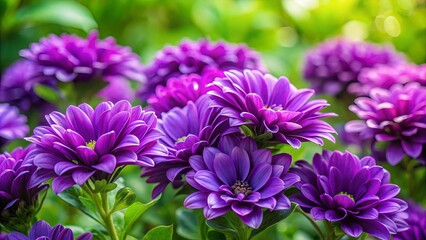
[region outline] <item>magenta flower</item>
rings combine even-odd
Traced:
[[[276,78],[268,74],[264,75],[258,71],[245,70],[244,72],[233,71],[225,72],[226,78],[218,78],[214,81],[214,85],[218,87],[209,93],[215,103],[214,106],[223,108],[222,114],[229,118],[231,126],[247,126],[255,137],[267,136],[267,140],[275,141],[288,144],[295,148],[299,148],[302,142],[313,142],[319,145],[323,145],[322,137],[334,142],[334,138],[332,134],[336,131],[327,123],[320,119],[336,115],[332,113],[322,113],[318,111],[328,106],[326,100],[309,100],[313,94],[313,90],[307,89],[297,89],[284,77]]]
[[[97,78],[120,77],[133,80],[144,81],[143,75],[140,72],[142,67],[138,56],[132,52],[130,48],[117,45],[112,37],[102,40],[98,39],[98,32],[92,31],[86,40],[77,36],[64,34],[60,36],[52,35],[46,38],[42,38],[39,43],[32,43],[29,49],[21,50],[20,55],[25,58],[36,63],[43,68],[43,74],[46,76],[53,76],[59,81],[63,82],[78,81],[87,81]]]
[[[209,91],[213,89],[213,86],[207,85],[214,81],[214,77],[224,77],[222,71],[210,71],[202,76],[195,74],[186,75],[182,75],[178,77],[169,79],[166,84],[166,86],[158,85],[156,88],[155,93],[149,97],[147,101],[151,108],[156,112],[157,116],[160,116],[162,112],[167,112],[175,107],[183,108],[189,101],[195,102],[199,98],[204,95]]]
[[[52,187],[55,193],[59,193],[75,184],[82,185],[89,179],[95,180],[106,179],[110,181],[114,181],[121,169],[127,165],[154,166],[153,157],[164,156],[167,152],[164,146],[157,141],[164,135],[156,128],[157,118],[153,112],[144,112],[140,106],[132,107],[128,101],[121,101],[115,104],[108,102],[101,103],[94,109],[87,104],[82,104],[77,107],[73,106],[68,107],[65,115],[56,111],[46,116],[49,125],[37,127],[34,131],[34,135],[26,139],[37,145],[34,163],[38,168],[33,179],[35,184],[48,178],[54,177]]]
[[[125,79],[121,78],[113,78],[108,80],[108,85],[98,92],[97,96],[105,100],[106,101],[110,101],[114,103],[124,100],[131,102],[135,99],[135,95],[136,93],[134,89],[132,89],[130,82]]]
[[[74,234],[70,228],[65,228],[59,224],[52,228],[47,222],[43,221],[37,221],[32,227],[28,236],[18,232],[13,232],[9,233],[8,238],[10,240],[74,240]],[[91,233],[84,233],[75,239],[78,240],[91,240],[93,236]]]
[[[213,43],[207,40],[201,40],[197,42],[183,41],[179,46],[166,46],[164,49],[157,53],[155,58],[150,65],[145,68],[144,72],[148,80],[146,84],[141,86],[139,93],[139,97],[144,101],[154,94],[158,85],[165,86],[169,79],[194,73],[200,75],[204,75],[207,71],[218,70],[222,71],[234,69],[240,70],[247,69],[254,69],[266,72],[261,61],[258,53],[250,49],[244,45],[234,45],[224,42]]]
[[[38,197],[39,193],[44,190],[49,186],[45,184],[38,184],[30,187],[30,179],[33,175],[36,169],[31,160],[34,145],[31,145],[26,148],[18,148],[10,153],[6,152],[0,155],[0,224],[10,229],[21,229],[30,222],[33,217],[34,212],[39,208]]]
[[[403,211],[408,207],[405,201],[394,197],[399,193],[400,189],[397,185],[390,184],[390,174],[380,166],[376,165],[375,160],[370,157],[359,158],[348,152],[343,153],[324,151],[322,155],[318,154],[314,156],[312,165],[305,161],[297,161],[292,171],[301,177],[301,181],[295,185],[300,189],[301,193],[293,196],[292,200],[299,204],[303,211],[310,213],[315,220],[324,220],[338,224],[343,231],[350,236],[357,238],[364,232],[380,239],[390,239],[390,235],[408,229],[408,225],[405,221],[406,215]]]
[[[393,165],[398,164],[403,158],[405,154],[415,159],[420,157],[423,147],[426,143],[426,87],[421,86],[416,83],[412,83],[404,86],[398,85],[393,86],[390,90],[376,88],[371,91],[369,97],[360,97],[355,100],[355,105],[350,106],[350,110],[359,116],[361,119],[348,122],[345,128],[348,132],[359,133],[360,137],[365,141],[371,141],[373,146],[378,143],[383,142],[387,143],[386,152],[386,157],[388,162]]]
[[[385,47],[366,42],[356,42],[341,38],[336,39],[332,39],[321,44],[309,51],[306,55],[303,72],[304,78],[310,82],[311,87],[318,93],[323,93],[335,96],[345,92],[348,85],[353,82],[357,82],[358,74],[364,69],[374,67],[381,64],[386,65],[394,65],[405,62],[404,57],[393,49],[389,47]]]
[[[287,173],[292,160],[290,155],[286,154],[279,154],[272,156],[271,150],[261,149],[257,149],[256,143],[251,138],[246,138],[238,142],[228,141],[221,144],[224,147],[218,148],[209,147],[204,149],[202,155],[196,155],[191,157],[189,161],[193,170],[186,174],[186,178],[188,183],[198,191],[191,194],[185,199],[184,206],[192,209],[203,208],[204,215],[208,220],[216,218],[232,210],[247,225],[252,228],[258,228],[262,222],[263,218],[263,209],[267,209],[271,211],[289,209],[291,205],[290,201],[282,192],[299,180],[298,176],[292,173]]]
[[[205,147],[214,146],[218,143],[220,137],[232,133],[238,132],[238,129],[229,127],[228,120],[220,115],[220,108],[209,107],[211,102],[208,96],[203,96],[194,103],[191,101],[183,108],[175,108],[168,112],[162,114],[158,127],[165,135],[159,141],[166,146],[169,152],[169,156],[156,158],[156,163],[154,167],[144,167],[143,177],[147,176],[147,183],[159,183],[154,189],[152,194],[153,198],[159,195],[166,188],[169,183],[173,183],[174,188],[182,185],[182,175],[191,170],[188,160],[191,156],[202,153]]]
[[[426,239],[426,209],[412,201],[408,201],[408,208],[406,211],[407,215],[408,213],[408,218],[406,220],[409,226],[409,229],[405,231],[399,232],[394,236],[393,235],[393,240],[397,240]]]
[[[24,115],[19,115],[19,110],[15,107],[8,104],[0,104],[0,149],[7,141],[25,137],[29,131],[29,127],[26,125],[27,119]]]
[[[426,86],[426,64],[418,65],[401,64],[394,66],[389,66],[383,65],[368,69],[363,70],[359,76],[358,81],[354,83],[349,86],[348,91],[359,96],[368,96],[372,89],[377,88],[388,89],[397,84],[406,84],[412,82],[418,82],[421,86]]]
[[[19,60],[10,66],[2,75],[0,86],[0,102],[5,102],[18,107],[22,111],[27,111],[32,108],[37,109],[45,107],[49,104],[38,96],[34,91],[35,86],[39,84],[54,88],[55,82],[53,78],[44,76],[41,76],[42,68],[32,61],[24,60]]]

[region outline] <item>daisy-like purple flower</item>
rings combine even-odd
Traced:
[[[377,88],[390,89],[393,85],[400,84],[406,84],[412,82],[418,82],[421,86],[426,86],[426,64],[418,65],[401,64],[396,66],[390,66],[382,65],[369,69],[363,70],[359,76],[358,81],[354,83],[349,86],[348,91],[359,96],[368,96],[372,89]]]
[[[390,184],[390,174],[380,166],[376,165],[375,160],[371,157],[360,158],[348,152],[343,153],[325,151],[321,154],[315,154],[312,165],[305,161],[297,161],[292,171],[302,178],[296,185],[302,192],[291,197],[305,212],[310,213],[315,220],[325,220],[339,225],[342,230],[349,236],[357,238],[364,232],[372,235],[380,239],[390,239],[390,235],[408,229],[408,225],[405,221],[406,215],[403,211],[408,207],[405,201],[394,197],[399,193],[400,189],[397,185]]]
[[[417,83],[412,83],[404,86],[400,85],[393,86],[390,90],[377,88],[372,90],[369,97],[360,97],[355,100],[355,105],[350,106],[350,110],[356,114],[362,120],[354,120],[347,123],[345,129],[349,132],[359,133],[361,139],[371,141],[374,147],[376,143],[383,142],[388,143],[386,150],[386,157],[388,162],[393,165],[398,164],[403,158],[405,154],[415,159],[419,158],[426,143],[426,87],[418,85]]]
[[[425,209],[421,206],[410,200],[411,201],[407,201],[408,203],[408,208],[405,212],[409,215],[406,221],[408,224],[410,228],[407,230],[402,232],[398,232],[394,237],[393,235],[393,240],[397,240],[426,239],[426,209]]]
[[[208,220],[213,219],[232,211],[247,225],[252,228],[258,228],[262,222],[263,218],[263,209],[267,209],[271,211],[289,209],[291,205],[290,201],[282,192],[299,180],[298,176],[292,173],[287,173],[292,160],[290,155],[286,154],[279,154],[272,156],[271,150],[261,149],[257,149],[256,143],[250,138],[246,138],[239,142],[231,141],[224,138],[220,148],[209,147],[204,149],[202,155],[192,156],[189,161],[193,170],[186,174],[186,178],[188,183],[198,191],[191,194],[185,199],[184,206],[188,208],[203,208],[204,215]]]
[[[302,142],[313,142],[323,146],[323,138],[327,139],[334,142],[334,138],[332,134],[336,131],[327,123],[320,119],[336,115],[332,113],[321,113],[320,110],[328,106],[326,100],[309,100],[314,93],[311,89],[297,89],[284,77],[276,78],[268,74],[265,75],[258,71],[244,70],[244,72],[234,71],[225,72],[226,78],[217,78],[213,84],[218,87],[209,93],[217,106],[223,108],[223,115],[230,118],[230,126],[247,126],[255,137],[267,135],[266,139],[288,144],[295,148],[299,148]]]
[[[230,128],[227,119],[219,115],[221,109],[209,106],[211,102],[208,96],[203,96],[194,103],[191,101],[183,108],[175,108],[168,112],[163,114],[158,126],[161,131],[166,135],[160,139],[160,142],[166,146],[169,152],[169,156],[165,157],[156,158],[156,165],[153,167],[145,167],[142,176],[147,177],[147,183],[159,183],[152,192],[153,197],[158,196],[166,187],[169,183],[173,183],[174,187],[178,187],[182,185],[181,176],[191,169],[188,161],[190,157],[197,154],[201,154],[204,148],[210,146],[215,146],[218,142],[221,136],[240,131],[236,128]]]
[[[156,112],[157,116],[160,116],[162,112],[167,112],[175,107],[183,108],[190,100],[194,102],[199,98],[204,95],[209,91],[213,89],[213,86],[207,85],[214,81],[214,77],[222,77],[224,76],[222,71],[210,71],[202,76],[196,74],[184,75],[174,78],[168,79],[166,86],[158,85],[155,93],[149,97],[147,101],[151,108]]]
[[[144,81],[144,77],[141,73],[142,67],[138,56],[132,52],[130,48],[117,45],[112,37],[102,40],[98,39],[98,32],[92,31],[86,40],[77,36],[64,34],[60,36],[52,35],[46,38],[42,38],[39,43],[32,43],[29,49],[21,50],[20,55],[42,67],[42,73],[46,76],[52,76],[59,81],[63,82],[78,81],[88,81],[96,78],[121,77],[128,79],[140,81]]]
[[[46,240],[44,239],[51,240],[74,240],[74,234],[70,228],[66,228],[60,224],[56,225],[53,228],[46,222],[42,220],[35,223],[32,227],[28,236],[18,232],[12,232],[8,234],[8,239],[11,240]],[[91,233],[84,233],[75,239],[78,240],[91,240],[93,236]]]
[[[266,72],[258,53],[250,49],[244,45],[235,45],[224,42],[213,43],[205,39],[197,42],[183,41],[179,46],[167,46],[158,53],[152,63],[145,68],[144,72],[148,80],[146,84],[141,86],[139,93],[139,97],[144,101],[148,99],[150,95],[155,93],[155,89],[159,85],[165,86],[169,79],[194,73],[200,75],[204,75],[207,71],[216,70],[224,71],[234,69],[240,70],[247,69],[254,69]]]
[[[0,149],[7,141],[25,137],[28,132],[29,132],[29,128],[26,123],[28,119],[24,115],[20,115],[18,108],[17,108],[8,104],[0,104]]]
[[[59,193],[75,184],[84,185],[89,179],[96,180],[106,179],[112,182],[117,177],[121,169],[127,165],[154,166],[153,157],[166,155],[167,151],[157,140],[164,135],[156,128],[157,118],[153,112],[144,112],[140,106],[132,107],[129,102],[124,100],[115,104],[108,102],[101,103],[94,109],[87,104],[82,104],[77,107],[73,106],[68,107],[65,114],[54,112],[46,116],[49,125],[37,127],[34,131],[34,135],[26,139],[36,144],[36,154],[34,158],[34,163],[38,168],[33,179],[34,185],[48,178],[54,177],[52,187],[55,193]]]
[[[42,68],[32,61],[24,60],[19,60],[10,66],[2,75],[0,86],[0,102],[5,102],[18,107],[22,111],[28,111],[31,107],[40,108],[48,104],[45,100],[41,99],[34,91],[35,86],[39,84],[52,88],[55,86],[55,82],[53,78],[40,75]]]
[[[38,209],[39,205],[38,198],[39,193],[47,188],[48,186],[44,184],[38,184],[34,186],[30,186],[30,180],[36,169],[31,160],[32,152],[35,146],[31,145],[24,149],[20,147],[10,153],[6,152],[0,155],[0,224],[11,230],[23,230],[33,217],[34,212]]]
[[[324,42],[308,52],[306,56],[303,71],[304,78],[309,81],[312,88],[318,93],[328,94],[334,96],[338,95],[346,91],[347,86],[351,83],[357,81],[358,75],[363,69],[370,68],[380,64],[387,65],[393,65],[405,62],[403,56],[390,47],[385,47],[365,42],[358,42],[352,41],[342,38],[337,38]]]

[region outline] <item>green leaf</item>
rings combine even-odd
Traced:
[[[124,239],[131,229],[136,221],[151,207],[160,199],[161,195],[160,196],[150,202],[149,202],[145,204],[138,202],[133,203],[131,206],[129,206],[124,215],[124,226],[123,239]]]
[[[95,187],[94,190],[95,193],[105,192],[109,192],[113,190],[117,187],[117,184],[115,183],[106,183],[108,182],[104,179],[100,180],[98,180],[94,182]]]
[[[72,187],[66,190],[59,194],[58,195],[61,199],[80,210],[81,211],[99,223],[101,223],[101,221],[95,212],[91,210],[87,207],[88,203],[87,202],[83,204],[84,203],[80,200],[83,198],[87,198],[87,197],[80,187],[76,186],[72,186]]]
[[[135,202],[136,196],[135,194],[130,188],[126,187],[121,189],[120,189],[115,196],[115,200],[113,208],[111,211],[112,212],[118,211],[124,209],[128,207]]]
[[[35,93],[40,97],[49,102],[55,104],[59,101],[61,101],[61,99],[58,92],[48,86],[40,84],[36,84],[34,88]]]
[[[200,239],[200,235],[199,230],[196,223],[198,221],[197,216],[194,212],[188,209],[184,208],[180,208],[176,210],[177,222],[177,227],[176,231],[178,235],[183,237],[187,239],[195,240]],[[198,222],[199,225],[200,224],[205,224],[204,221],[202,223]]]
[[[85,196],[78,196],[78,198],[83,205],[84,206],[90,211],[95,213],[96,212],[97,212],[96,206],[94,202],[89,198]]]
[[[88,32],[93,29],[97,28],[97,24],[89,10],[85,7],[77,2],[73,1],[45,1],[41,3],[28,6],[21,9],[16,13],[15,19],[18,24],[29,23],[33,23],[42,24],[49,23],[58,24],[64,26],[73,27]]]
[[[210,240],[222,240],[226,239],[226,237],[223,233],[213,230],[212,230],[207,233],[207,239]]]
[[[171,240],[173,236],[173,225],[169,225],[171,226],[158,226],[152,229],[146,233],[142,240]]]
[[[252,237],[258,234],[273,225],[277,223],[291,215],[294,211],[298,204],[292,203],[290,208],[285,210],[271,211],[266,210],[264,213],[263,220],[261,225],[258,229],[254,229],[252,232],[251,237]]]
[[[229,213],[225,215],[211,220],[207,220],[206,223],[207,225],[217,231],[222,233],[235,239],[238,239],[239,237],[238,229],[240,228],[241,222],[239,218],[234,214],[233,213]]]

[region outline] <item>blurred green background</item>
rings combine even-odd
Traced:
[[[15,60],[19,59],[18,51],[49,34],[74,33],[85,38],[92,29],[98,29],[102,38],[113,36],[119,44],[129,46],[139,55],[145,64],[151,60],[156,52],[168,44],[176,45],[184,38],[193,39],[206,38],[246,44],[261,53],[270,71],[275,75],[286,75],[298,87],[306,87],[307,83],[302,80],[301,68],[305,51],[320,42],[337,35],[342,35],[348,38],[395,45],[396,49],[407,54],[410,60],[416,63],[426,63],[426,2],[422,0],[262,0],[255,1],[243,0],[87,0],[72,1],[0,0],[1,30],[0,58],[2,71]],[[190,239],[198,230],[188,223],[197,221],[191,213],[181,208],[176,215],[176,210],[182,206],[183,197],[174,197],[177,192],[168,189],[158,204],[145,215],[134,231],[134,236],[141,237],[143,233],[154,226],[175,224],[175,238],[183,236]],[[53,224],[60,223],[80,226],[87,230],[96,223],[80,214],[50,192],[38,217],[46,220]],[[293,215],[288,219],[280,223],[259,237],[259,239],[313,239],[314,231],[299,215]],[[140,169],[130,167],[123,173],[125,185],[134,189],[140,201],[145,202],[150,201],[150,191],[152,187],[139,178]],[[302,150],[294,153],[294,159],[309,158],[322,148],[308,144]],[[328,111],[345,112],[342,105],[336,104]],[[329,148],[342,149],[342,145],[327,144]]]

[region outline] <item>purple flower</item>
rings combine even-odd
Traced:
[[[142,86],[139,92],[139,97],[144,101],[148,99],[150,95],[155,93],[155,89],[159,85],[165,86],[169,79],[193,73],[203,75],[206,71],[217,70],[224,71],[234,69],[240,70],[247,69],[254,69],[266,72],[261,61],[258,53],[250,49],[244,45],[235,45],[224,42],[213,43],[207,40],[201,40],[197,42],[183,41],[179,46],[166,46],[164,49],[157,53],[155,58],[152,63],[145,68],[144,72],[148,80],[146,84]]]
[[[98,96],[102,98],[106,101],[110,101],[114,103],[115,103],[121,100],[133,101],[135,97],[135,91],[131,86],[130,82],[125,79],[121,78],[113,78],[108,81],[108,85],[105,87],[99,92],[98,91]]]
[[[400,85],[395,85],[389,90],[376,88],[371,91],[369,97],[360,97],[355,100],[355,105],[350,106],[350,110],[356,114],[362,119],[348,122],[345,128],[348,132],[358,133],[362,139],[371,141],[373,146],[380,142],[388,143],[386,151],[386,157],[388,162],[393,165],[398,164],[403,158],[405,154],[413,158],[420,157],[423,147],[426,143],[426,87],[420,86],[416,83],[412,83],[404,86]]]
[[[395,197],[401,189],[396,185],[390,183],[390,174],[380,166],[376,165],[375,160],[371,157],[365,157],[361,159],[349,152],[337,152],[324,151],[322,155],[317,153],[314,157],[312,165],[305,161],[297,161],[292,171],[301,177],[301,181],[296,184],[302,193],[294,195],[292,199],[306,212],[311,214],[315,220],[324,220],[338,224],[345,233],[352,237],[358,238],[363,231],[380,239],[390,239],[390,235],[409,228],[404,220],[407,215],[403,212],[407,207],[407,203]]]
[[[308,52],[306,56],[303,72],[304,78],[310,82],[312,88],[318,93],[323,93],[335,96],[345,92],[348,85],[353,82],[357,81],[358,74],[364,69],[373,67],[380,64],[387,65],[393,65],[405,62],[403,56],[390,47],[385,47],[365,42],[358,42],[352,41],[342,38],[337,38],[324,42]]]
[[[38,200],[38,196],[41,191],[47,189],[48,185],[38,184],[34,186],[30,186],[30,180],[36,169],[31,160],[32,152],[34,145],[31,145],[24,149],[20,147],[10,153],[6,152],[0,155],[0,223],[10,229],[21,229],[30,222],[33,217],[34,212],[38,209],[39,205]]]
[[[158,85],[154,94],[149,97],[147,101],[151,108],[156,112],[157,116],[160,116],[162,112],[167,112],[175,107],[183,108],[189,101],[195,102],[199,98],[204,95],[209,91],[213,89],[213,86],[207,85],[214,81],[214,77],[224,77],[222,71],[210,71],[202,76],[196,74],[184,75],[177,77],[170,78],[167,82],[166,86]]]
[[[29,127],[26,125],[27,119],[25,116],[19,114],[19,110],[15,107],[8,104],[0,104],[0,149],[7,141],[25,137],[25,136],[29,131]]]
[[[349,87],[348,91],[359,96],[364,95],[368,96],[373,88],[379,88],[388,89],[397,84],[406,84],[412,82],[417,82],[423,86],[426,86],[426,64],[418,65],[401,64],[394,66],[389,66],[383,65],[368,69],[362,71],[358,78],[359,82],[352,83]]]
[[[258,71],[243,70],[244,72],[233,71],[225,72],[226,78],[218,78],[213,82],[218,88],[209,93],[216,104],[214,105],[223,108],[223,115],[230,118],[230,126],[247,126],[255,137],[261,137],[266,135],[266,139],[288,144],[295,148],[299,148],[302,142],[313,142],[320,145],[323,145],[322,137],[334,142],[334,138],[331,134],[336,132],[329,124],[319,119],[336,115],[332,113],[322,113],[318,111],[328,106],[326,100],[309,100],[313,94],[313,90],[307,89],[297,89],[284,77],[276,78],[268,74],[264,75]]]
[[[409,215],[406,221],[411,229],[402,232],[398,232],[394,237],[393,235],[393,240],[405,240],[426,239],[426,209],[425,209],[419,205],[412,201],[407,201],[408,203],[408,208],[405,212]]]
[[[227,119],[221,116],[219,108],[210,107],[211,102],[208,96],[203,96],[194,103],[191,101],[183,108],[175,108],[166,113],[163,113],[158,128],[166,135],[160,139],[160,142],[166,146],[169,152],[169,156],[156,158],[156,163],[154,167],[144,167],[145,172],[141,175],[147,177],[147,183],[159,183],[154,189],[152,194],[155,198],[165,189],[168,184],[172,182],[175,188],[182,185],[181,175],[191,170],[188,160],[190,157],[197,154],[201,154],[205,147],[214,146],[217,144],[221,136],[240,131],[235,128],[230,128]]]
[[[74,240],[74,234],[70,228],[64,228],[61,224],[55,225],[53,228],[46,222],[42,220],[35,223],[32,227],[28,236],[18,232],[13,232],[9,233],[8,238],[10,240],[42,240],[46,239],[51,240]],[[93,236],[91,233],[84,233],[75,239],[78,240],[91,240]]]
[[[47,178],[54,177],[52,187],[55,193],[59,193],[75,184],[84,185],[89,179],[96,180],[106,179],[113,182],[123,167],[127,165],[154,166],[153,157],[166,155],[166,148],[157,141],[164,135],[156,128],[157,118],[153,112],[144,112],[140,106],[132,107],[129,102],[124,100],[115,104],[108,102],[101,103],[94,109],[87,104],[82,104],[77,107],[73,106],[68,107],[65,115],[56,111],[45,117],[50,125],[37,127],[34,131],[34,136],[26,139],[36,144],[36,154],[34,158],[34,164],[38,167],[33,182],[37,183],[43,181]]]
[[[192,156],[189,161],[193,170],[186,174],[186,178],[188,183],[198,191],[191,194],[184,200],[184,206],[188,208],[203,208],[204,216],[209,220],[221,216],[232,210],[247,225],[252,228],[258,228],[262,222],[263,216],[263,209],[274,210],[283,210],[291,207],[290,201],[282,192],[299,180],[298,176],[292,173],[287,173],[292,160],[290,155],[286,154],[279,154],[272,156],[271,150],[261,149],[257,149],[256,143],[250,138],[246,138],[239,142],[227,141],[221,144],[224,147],[218,148],[209,147],[204,149],[202,155]]]
[[[19,60],[10,66],[2,75],[0,87],[0,102],[5,102],[18,107],[22,111],[28,111],[31,107],[40,108],[48,104],[45,100],[41,99],[34,91],[35,86],[39,84],[54,88],[55,82],[53,78],[40,75],[42,68],[33,62],[26,60]]]

